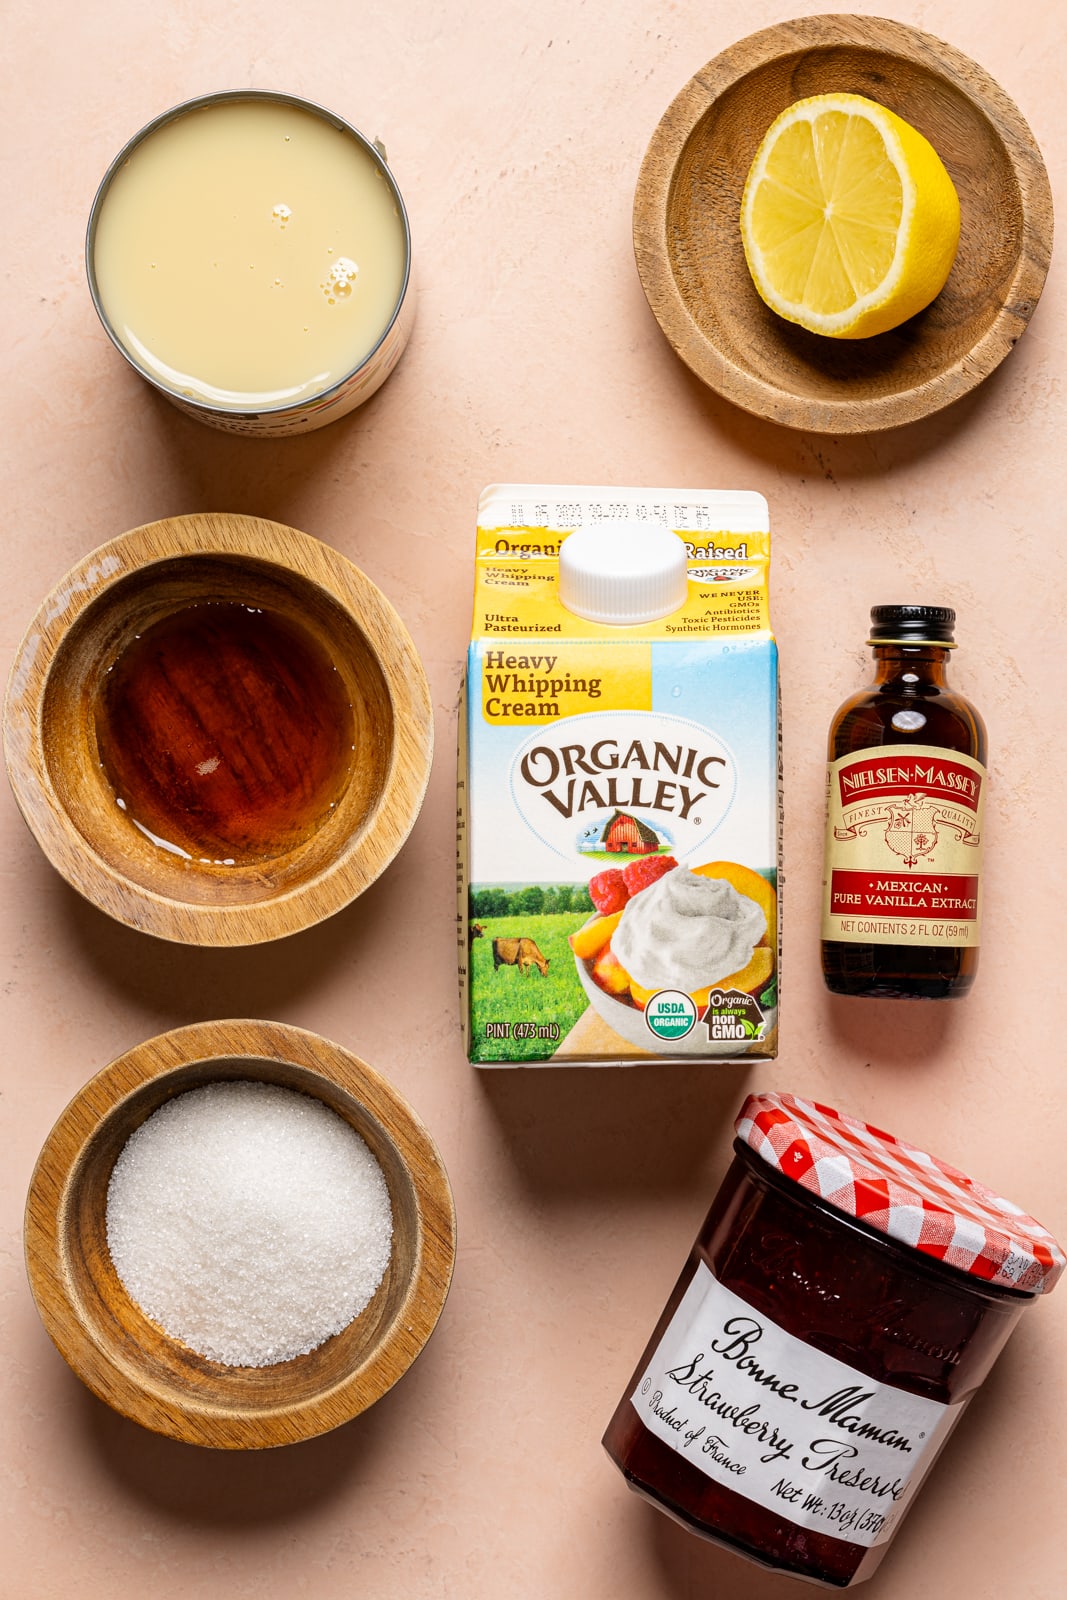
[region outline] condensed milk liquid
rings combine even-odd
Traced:
[[[387,330],[404,291],[407,233],[390,184],[373,157],[352,134],[308,110],[267,97],[216,101],[163,122],[138,144],[110,183],[99,211],[93,253],[98,295],[117,337],[148,376],[168,390],[214,408],[256,412],[300,403],[328,390],[361,365]]]
[[[954,642],[955,613],[947,607],[904,605],[873,607],[871,637],[876,667],[875,682],[842,705],[830,727],[821,962],[827,987],[841,995],[898,998],[959,998],[974,984],[980,938],[982,830],[987,781],[985,728],[975,708],[945,684],[946,663]]]

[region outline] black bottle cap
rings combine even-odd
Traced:
[[[947,606],[906,605],[878,605],[871,609],[871,622],[870,643],[934,644],[949,648],[954,646],[955,611]]]

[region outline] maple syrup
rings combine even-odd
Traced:
[[[980,936],[982,820],[987,779],[985,728],[974,706],[947,686],[944,672],[954,641],[955,612],[943,606],[897,605],[872,608],[871,640],[876,666],[875,682],[841,706],[830,728],[821,960],[826,984],[836,994],[892,998],[959,998],[974,984]]]
[[[105,674],[95,711],[100,761],[121,810],[158,847],[206,866],[238,866],[277,857],[320,827],[345,791],[354,760],[354,717],[345,681],[326,651],[305,629],[269,610],[233,602],[193,603],[150,625],[127,645]]]

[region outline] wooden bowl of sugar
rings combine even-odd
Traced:
[[[299,531],[262,519],[236,515],[194,515],[156,522],[113,539],[77,564],[42,604],[16,655],[5,704],[4,741],[9,776],[19,808],[51,863],[88,900],[128,925],[170,940],[216,946],[252,944],[297,932],[332,914],[361,893],[393,859],[415,822],[428,782],[433,742],[432,708],[425,675],[403,622],[374,584],[340,553]]]
[[[268,1448],[313,1437],[351,1419],[372,1405],[407,1371],[433,1332],[448,1293],[455,1256],[455,1214],[449,1181],[432,1138],[396,1090],[350,1052],[302,1029],[261,1021],[222,1021],[187,1026],[145,1042],[113,1062],[81,1089],[56,1123],[39,1156],[26,1202],[25,1247],[31,1289],[49,1336],[77,1376],[112,1408],[157,1433],[222,1450]],[[180,1323],[190,1342],[163,1328],[134,1296],[151,1299],[166,1278],[167,1320]],[[378,1279],[361,1309],[347,1320],[349,1284],[365,1297],[372,1278]],[[381,1257],[383,1203],[389,1218]]]

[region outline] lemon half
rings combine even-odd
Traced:
[[[937,153],[921,134],[886,108],[860,95],[825,94],[796,102],[775,120],[760,146],[748,175],[741,208],[741,233],[749,269],[760,296],[777,314],[814,332],[836,338],[865,338],[895,327],[931,303],[947,281],[959,241],[960,211],[956,190]]]

